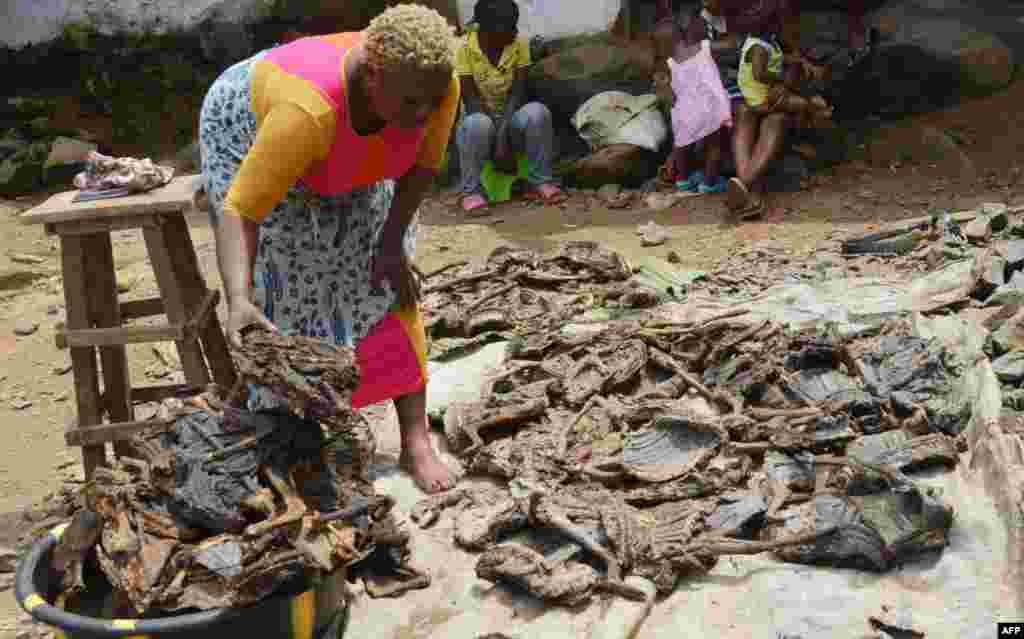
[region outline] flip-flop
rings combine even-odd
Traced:
[[[488,204],[486,199],[480,194],[475,193],[464,197],[463,197],[461,205],[464,212],[478,215],[483,213],[483,209],[486,209]]]
[[[546,204],[551,205],[562,203],[569,198],[557,185],[546,183],[533,188],[525,194],[525,199],[533,201],[540,200]]]
[[[744,221],[750,220],[758,217],[765,211],[765,204],[763,200],[755,197],[754,201],[746,207],[736,212],[736,214],[739,220]]]
[[[748,207],[750,202],[751,195],[746,185],[738,177],[733,177],[728,181],[726,189],[727,198],[726,203],[729,209],[738,212]]]

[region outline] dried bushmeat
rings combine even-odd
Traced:
[[[394,501],[376,496],[369,480],[361,472],[369,463],[373,444],[366,421],[350,407],[351,394],[359,380],[352,349],[324,345],[311,339],[250,331],[239,356],[242,383],[228,394],[214,387],[186,400],[166,399],[160,413],[172,420],[166,429],[132,439],[133,457],[122,457],[111,467],[97,468],[94,479],[82,489],[80,506],[54,556],[54,565],[65,573],[64,591],[72,593],[81,588],[82,563],[94,559],[119,598],[138,613],[248,606],[278,591],[345,567],[368,578],[367,565],[383,556],[393,571],[407,575],[391,592],[429,584],[429,578],[408,568],[408,535],[400,531],[390,512]],[[259,388],[270,391],[283,404],[270,408],[260,405]]]
[[[911,336],[905,323],[884,324],[874,335],[842,339],[828,333],[796,332],[740,309],[684,322],[653,321],[644,311],[627,310],[621,318],[599,322],[578,316],[602,304],[608,312],[658,302],[660,293],[626,299],[638,290],[627,262],[593,243],[567,243],[550,255],[505,248],[494,251],[484,263],[443,269],[429,278],[425,307],[429,323],[464,327],[471,316],[500,308],[517,325],[513,332],[489,323],[509,341],[507,364],[486,381],[478,401],[450,407],[445,416],[446,436],[470,474],[508,482],[510,489],[461,489],[450,496],[426,499],[413,512],[420,525],[431,525],[448,508],[454,521],[454,543],[482,552],[476,571],[483,580],[514,583],[551,603],[574,605],[603,592],[637,597],[622,579],[629,574],[647,576],[665,593],[681,578],[707,573],[721,555],[773,552],[788,561],[848,564],[883,571],[904,557],[943,544],[953,519],[950,509],[904,474],[933,463],[955,465],[963,442],[947,436],[961,431],[970,411],[950,391],[954,370],[940,344]]]

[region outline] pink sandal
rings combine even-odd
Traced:
[[[559,187],[552,183],[545,183],[531,189],[525,196],[526,199],[533,201],[539,200],[549,205],[559,204],[565,201],[568,197]]]
[[[475,193],[462,198],[462,208],[465,213],[475,213],[480,214],[482,209],[486,209],[488,202],[482,195]]]

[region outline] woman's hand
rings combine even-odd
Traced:
[[[279,331],[250,300],[242,297],[236,297],[228,301],[228,317],[226,327],[229,343],[236,349],[242,349],[241,331],[247,327],[254,325],[273,332]]]
[[[421,279],[423,275],[408,257],[400,247],[396,250],[381,250],[373,259],[371,274],[371,284],[376,289],[381,290],[386,279],[396,294],[398,305],[402,308],[413,308],[418,304],[421,294]]]

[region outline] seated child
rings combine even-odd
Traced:
[[[803,126],[818,124],[831,118],[833,110],[820,95],[806,98],[798,94],[799,85],[813,73],[801,56],[785,56],[775,34],[765,34],[760,36],[748,36],[741,50],[738,83],[746,104],[760,115],[772,113],[788,113],[796,115]],[[795,73],[782,73],[786,62],[798,65],[791,69]]]
[[[664,99],[667,90],[669,107],[675,102],[671,92],[671,75],[661,62],[669,57],[681,61],[691,56],[705,39],[710,40],[711,50],[727,93],[730,99],[742,99],[736,80],[737,75],[735,60],[739,44],[738,35],[727,32],[725,21],[720,10],[719,0],[704,0],[702,8],[691,20],[689,28],[685,36],[674,22],[660,22],[654,32],[656,56],[660,64],[655,77],[656,93]],[[725,190],[726,183],[721,174],[722,157],[728,142],[727,128],[723,127],[702,140],[704,147],[704,170],[690,171],[690,151],[694,145],[675,147],[666,167],[668,177],[679,189],[702,193],[717,193]]]

